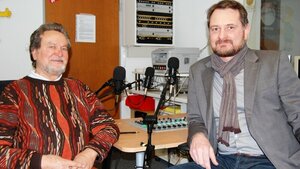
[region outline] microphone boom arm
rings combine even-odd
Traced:
[[[110,79],[110,80],[104,83],[95,93],[97,96],[99,92],[103,89],[108,86],[112,86],[112,79]]]

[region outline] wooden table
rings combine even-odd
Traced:
[[[134,124],[134,120],[137,120],[141,118],[135,118],[131,119],[120,119],[116,120],[116,122],[119,127],[121,132],[131,132],[133,131],[138,133],[132,134],[120,134],[119,140],[113,145],[118,149],[123,152],[132,153],[136,153],[136,168],[142,168],[142,167],[144,163],[144,155],[146,148],[145,146],[142,146],[142,144],[147,144],[148,138],[147,130],[145,130],[142,128]],[[172,148],[176,147],[180,144],[186,142],[187,138],[187,128],[180,128],[178,129],[169,130],[161,131],[153,131],[152,136],[152,145],[154,145],[156,150],[157,149],[161,149]]]

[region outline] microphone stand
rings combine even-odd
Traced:
[[[147,124],[147,128],[148,140],[146,147],[146,150],[144,158],[144,164],[143,168],[145,167],[149,168],[147,167],[151,168],[151,165],[152,155],[155,149],[155,146],[151,144],[152,139],[152,135],[154,124],[157,124],[157,119],[159,112],[159,111],[162,106],[165,99],[166,94],[167,90],[167,86],[170,84],[170,80],[168,78],[167,82],[164,87],[162,93],[161,91],[160,99],[156,108],[154,115],[146,115],[143,120],[143,122]]]

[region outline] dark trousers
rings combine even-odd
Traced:
[[[219,164],[218,166],[213,166],[215,165],[211,164],[211,168],[214,169],[276,169],[266,156],[256,156],[236,155],[222,155],[218,154],[217,156],[217,160]],[[190,162],[190,163],[183,164],[174,166],[169,168],[170,169],[202,169],[204,168],[194,162]]]

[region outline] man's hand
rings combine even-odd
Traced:
[[[205,136],[204,134],[200,133],[199,134],[195,134],[192,139],[192,141],[190,147],[190,154],[194,162],[207,169],[211,169],[210,160],[211,160],[214,165],[218,165],[214,151],[209,141]]]
[[[95,160],[98,154],[97,153],[95,150],[88,148],[78,154],[76,156],[74,160],[74,161],[79,163],[84,164],[84,169],[91,169],[93,167],[94,163]]]
[[[73,168],[80,169],[84,169],[85,166],[82,163],[70,160],[65,159],[59,156],[53,155],[43,155],[42,157],[41,164],[41,168],[44,169],[66,169]]]

